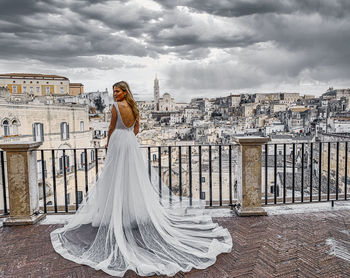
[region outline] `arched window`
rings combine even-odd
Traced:
[[[6,136],[10,135],[9,128],[9,124],[8,120],[4,120],[3,122],[4,136]]]
[[[17,120],[13,120],[12,123],[12,130],[11,134],[14,135],[18,135],[18,124]]]

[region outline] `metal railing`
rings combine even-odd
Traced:
[[[348,200],[348,141],[338,142],[268,143],[263,146],[262,153],[262,205],[270,205]],[[161,182],[167,185],[173,194],[177,195],[181,198],[185,196],[191,199],[205,199],[208,207],[225,207],[234,205],[237,200],[237,183],[236,170],[245,165],[237,165],[237,153],[239,145],[235,144],[221,145],[210,145],[203,145],[141,146],[148,164],[148,171],[151,179],[152,173],[158,175],[159,189],[159,195],[161,196]],[[41,163],[40,177],[38,179],[41,198],[40,203],[41,209],[46,213],[65,213],[74,212],[78,209],[83,197],[98,178],[105,156],[105,148],[73,148],[69,149],[42,149],[37,151],[37,160],[46,161],[50,166],[45,170],[45,163]],[[0,149],[2,205],[0,209],[0,214],[9,214],[8,191],[6,184],[5,152]],[[67,154],[74,165],[66,165]],[[58,157],[62,158],[60,167],[58,162]],[[81,158],[78,164],[78,154]],[[57,175],[61,170],[63,175]],[[68,173],[66,166],[70,169]]]
[[[349,196],[348,195],[348,141],[342,142],[322,142],[266,144],[263,149],[263,161],[262,165],[264,174],[263,205],[280,204],[285,204],[347,200]]]
[[[237,163],[233,156],[233,149],[238,145],[192,145],[178,146],[141,146],[147,158],[149,175],[151,179],[151,166],[156,170],[152,173],[158,173],[160,197],[161,193],[161,182],[165,183],[170,189],[172,193],[178,195],[181,199],[185,196],[189,198],[191,203],[193,198],[207,200],[207,207],[218,207],[229,206],[236,202],[232,186],[234,177],[233,169]],[[77,210],[82,199],[82,194],[87,192],[98,178],[106,153],[104,148],[67,148],[63,149],[37,149],[37,160],[41,161],[38,179],[40,194],[40,208],[46,213],[69,213]],[[0,151],[2,182],[3,208],[2,214],[9,214],[8,197],[5,174],[4,151]],[[67,156],[73,165],[67,165]],[[57,167],[58,163],[61,158],[61,166]],[[81,161],[77,162],[80,155]],[[99,152],[105,153],[101,156]],[[74,200],[69,197],[74,196]]]

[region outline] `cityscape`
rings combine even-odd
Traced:
[[[156,171],[161,163],[161,175],[164,182],[169,185],[169,151],[167,146],[173,146],[171,153],[171,172],[172,188],[179,194],[190,195],[189,179],[191,179],[193,196],[206,199],[210,203],[219,201],[230,204],[237,193],[234,187],[236,183],[234,169],[238,167],[235,138],[254,136],[268,137],[271,145],[267,152],[267,159],[265,162],[266,148],[262,154],[263,170],[267,161],[268,169],[263,171],[262,180],[262,191],[266,193],[266,198],[281,197],[284,190],[284,198],[301,197],[310,198],[310,188],[300,189],[301,179],[310,180],[310,163],[312,159],[314,172],[311,179],[315,179],[314,184],[316,194],[319,178],[323,181],[322,194],[344,193],[347,182],[345,179],[345,145],[338,146],[338,153],[335,145],[321,147],[322,156],[319,160],[320,147],[317,142],[345,141],[349,138],[350,124],[350,88],[330,88],[319,97],[286,92],[276,93],[252,94],[242,93],[213,98],[193,98],[188,103],[176,101],[170,93],[162,91],[157,76],[153,81],[153,100],[145,101],[137,100],[140,111],[140,133],[136,136],[143,150],[149,147],[149,162]],[[87,179],[86,184],[92,184],[96,178],[96,165],[102,168],[113,100],[111,93],[108,89],[94,92],[84,92],[84,85],[80,83],[71,83],[67,77],[41,74],[20,74],[10,73],[0,75],[0,91],[1,143],[16,141],[26,141],[43,142],[39,149],[54,149],[54,159],[44,159],[44,166],[39,153],[37,157],[37,166],[39,179],[45,174],[46,204],[52,206],[55,200],[59,204],[78,205],[86,193],[85,184],[81,181],[76,195],[73,174],[76,164],[78,181]],[[332,171],[329,178],[330,182],[327,188],[328,150],[330,154],[330,169],[335,169],[338,157],[338,177],[341,183],[336,186],[336,172]],[[52,182],[52,161],[55,161],[57,195],[53,194],[54,190]],[[64,192],[64,171],[68,174],[67,201]],[[233,146],[230,161],[234,177],[229,176],[229,145]],[[40,202],[44,201],[42,185],[39,181]],[[285,162],[286,167],[285,180],[282,159],[285,152],[287,158]],[[198,146],[202,146],[200,164]],[[72,150],[77,149],[75,163]],[[310,158],[311,144],[314,158]],[[277,175],[273,166],[276,159]],[[222,188],[222,184],[229,184],[231,179],[231,185]],[[321,161],[321,171],[319,171],[319,161]],[[295,151],[293,160],[293,143]],[[212,170],[208,172],[209,163]],[[193,147],[189,154],[189,146]],[[199,174],[201,166],[203,173]]]

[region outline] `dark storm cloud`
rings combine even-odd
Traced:
[[[42,62],[50,64],[54,64],[58,67],[65,68],[69,67],[70,68],[93,68],[101,70],[112,70],[118,68],[128,69],[129,68],[143,68],[146,66],[141,64],[128,62],[118,59],[113,58],[106,56],[85,56],[67,57],[63,57],[59,60],[48,56],[41,60]]]
[[[2,16],[0,20],[0,28],[1,32],[0,43],[0,58],[15,59],[25,58],[36,59],[44,62],[50,60],[53,64],[69,57],[103,55],[119,55],[146,56],[148,52],[145,45],[119,31],[124,30],[112,30],[104,26],[103,22],[96,21],[92,18],[84,17],[76,13],[69,9],[70,5],[69,2],[61,1],[19,1],[2,1],[0,4],[0,11],[6,11],[6,15]],[[74,3],[83,2],[82,0]],[[97,67],[101,66],[97,63]]]
[[[153,19],[157,19],[162,13],[150,10],[141,6],[135,5],[129,5],[128,2],[122,2],[116,1],[112,2],[104,1],[106,2],[95,3],[88,5],[82,1],[78,2],[71,3],[70,7],[71,11],[75,12],[80,15],[84,18],[97,20],[104,23],[107,26],[114,30],[123,30],[129,34],[135,36],[139,35],[143,32],[147,25]]]
[[[33,59],[51,65],[109,70],[118,67],[125,68],[146,66],[128,61],[127,57],[147,57],[154,61],[163,56],[172,57],[173,61],[164,67],[174,87],[189,86],[206,89],[221,88],[243,88],[262,85],[267,82],[273,83],[292,82],[298,83],[301,78],[328,81],[339,79],[348,79],[350,71],[350,0],[328,0],[251,0],[247,1],[211,0],[170,0],[156,1],[162,9],[154,9],[140,1],[55,0],[39,1],[1,0],[0,5],[0,59],[13,60]],[[120,59],[108,55],[120,55]]]
[[[348,0],[335,0],[331,1],[325,0],[282,0],[278,1],[274,0],[239,0],[235,1],[225,0],[219,0],[215,1],[209,0],[158,0],[157,2],[165,8],[168,9],[173,9],[178,6],[183,6],[190,7],[197,11],[227,17],[237,17],[258,14],[275,13],[280,14],[303,13],[318,13],[327,16],[343,17],[348,15],[350,8],[350,4]]]
[[[219,15],[224,19],[228,20],[232,18],[232,27],[238,22],[252,32],[243,31],[241,44],[244,48],[243,52],[237,40],[236,44],[229,35],[226,44],[218,38],[217,48],[221,48],[230,55],[226,59],[236,60],[236,64],[226,63],[220,59],[215,59],[205,66],[197,61],[189,64],[173,65],[168,71],[169,78],[168,86],[194,86],[199,89],[234,89],[258,87],[268,83],[276,84],[286,82],[298,84],[303,78],[323,82],[330,82],[338,80],[347,80],[350,75],[350,32],[349,1],[261,1],[253,8],[248,7],[256,1],[243,2],[233,1],[199,1],[186,1],[186,5],[198,12]],[[170,1],[164,6],[169,9],[173,8]],[[178,0],[177,5],[184,5]],[[209,44],[209,47],[215,48],[215,46]],[[257,9],[261,5],[265,6]]]
[[[35,14],[40,13],[57,12],[59,8],[53,5],[52,5],[54,1],[46,1],[28,0],[24,1],[20,0],[1,0],[0,3],[0,14],[2,18],[5,17],[9,18],[14,16],[18,16]]]

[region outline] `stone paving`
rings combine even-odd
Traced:
[[[213,218],[215,221],[228,228],[233,238],[233,249],[231,253],[219,255],[215,264],[204,270],[193,270],[188,273],[178,273],[175,277],[197,278],[216,277],[221,278],[244,277],[350,277],[350,262],[346,252],[350,252],[350,210],[346,209],[341,210],[292,214],[273,215],[265,217],[250,217],[242,218],[234,216]],[[87,266],[80,265],[65,259],[56,253],[51,245],[49,233],[63,224],[55,224],[41,225],[37,224],[32,226],[0,227],[0,277],[112,277],[102,271],[97,271]],[[138,277],[134,272],[128,271],[125,277]],[[333,252],[339,256],[331,254]]]

